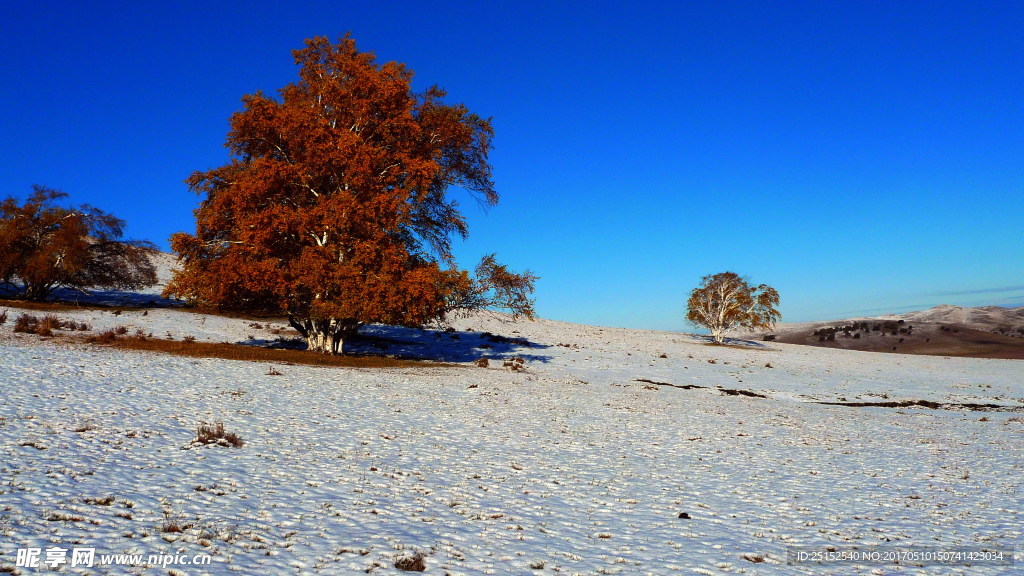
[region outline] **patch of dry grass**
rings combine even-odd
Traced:
[[[396,558],[394,564],[395,568],[401,571],[409,571],[424,572],[426,569],[426,556],[421,552],[416,552],[415,554],[403,556]]]
[[[8,307],[26,310],[43,311],[72,311],[95,310],[107,311],[113,309],[128,311],[135,311],[144,310],[144,307],[123,306],[119,306],[96,304],[76,304],[64,302],[52,301],[47,301],[41,302],[35,301],[2,299],[3,305]]]
[[[197,342],[192,336],[187,336],[181,341],[157,338],[145,335],[140,328],[133,336],[127,336],[127,328],[119,326],[85,339],[86,342],[127,350],[169,353],[182,356],[290,364],[359,368],[453,367],[457,364],[366,355],[343,355],[333,356],[298,350],[275,349],[225,343]],[[85,310],[104,310],[119,315],[121,311],[139,311],[147,308],[135,307],[92,305],[75,305],[59,302],[41,302],[9,300],[3,304],[14,308],[44,311]],[[281,320],[275,316],[256,316],[199,308],[187,308],[186,311],[211,315],[248,320]],[[89,330],[87,324],[60,321],[54,328],[68,330]],[[29,314],[21,314],[35,320],[33,327],[25,332],[37,333],[35,327],[39,320]],[[276,334],[292,330],[275,328],[271,331]],[[52,335],[52,327],[48,334],[42,329],[43,335]],[[56,318],[47,314],[46,318]],[[270,328],[270,324],[260,327]]]
[[[22,313],[15,321],[13,331],[15,332],[36,334],[40,336],[53,337],[55,330],[70,330],[87,331],[91,328],[84,323],[59,318],[51,314],[47,314],[41,318],[27,313]]]
[[[91,343],[100,344],[119,349],[137,351],[160,352],[183,356],[259,362],[269,362],[286,365],[293,364],[358,368],[391,368],[457,366],[450,364],[376,356],[338,355],[334,356],[301,350],[273,349],[236,344],[163,339],[132,336],[122,336],[115,330],[109,330],[96,337],[89,339]]]
[[[213,424],[203,423],[199,424],[197,428],[197,439],[194,441],[204,445],[217,444],[227,445],[236,448],[241,448],[244,444],[243,440],[235,433],[226,431],[222,422],[211,423]]]

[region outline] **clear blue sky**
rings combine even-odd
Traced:
[[[486,213],[466,198],[472,237],[456,249],[467,267],[492,250],[515,269],[530,268],[541,277],[536,294],[540,316],[575,322],[657,329],[687,329],[682,317],[687,295],[703,275],[732,270],[779,289],[786,322],[923,308],[937,303],[1024,305],[1024,2],[805,1],[625,2],[598,8],[591,2],[33,2],[12,0],[0,7],[0,180],[3,194],[23,197],[35,183],[65,190],[75,203],[88,202],[128,220],[130,234],[165,247],[171,232],[195,229],[191,214],[198,200],[182,182],[192,172],[224,163],[228,118],[248,92],[274,92],[297,76],[291,54],[308,36],[353,34],[360,48],[409,65],[419,88],[438,83],[480,115],[493,117],[496,135],[492,161],[502,202]]]

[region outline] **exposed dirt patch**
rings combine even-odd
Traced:
[[[706,389],[709,387],[690,384],[685,385],[681,385],[664,382],[655,381],[644,378],[640,378],[633,381],[660,386],[672,387],[686,390],[699,389]],[[726,389],[722,388],[717,390],[723,395],[734,396],[740,396],[766,399],[767,396],[752,391],[739,389]]]
[[[1024,412],[1024,407],[993,404],[965,403],[942,403],[924,400],[908,400],[904,401],[855,402],[813,402],[817,404],[850,407],[879,407],[894,408],[919,407],[937,410],[959,410],[993,412]]]
[[[634,381],[639,382],[660,386],[664,386],[677,388],[686,390],[707,388],[708,387],[690,384],[686,385],[681,385],[663,382],[660,382],[642,378],[640,379],[634,379]]]
[[[749,397],[766,399],[767,396],[747,390],[737,389],[721,389],[719,390],[723,395],[738,396],[742,396]]]

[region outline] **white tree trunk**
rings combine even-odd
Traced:
[[[290,316],[288,321],[306,339],[308,350],[319,353],[336,355],[344,353],[343,345],[345,340],[355,335],[361,324],[353,319],[329,319],[315,320]]]

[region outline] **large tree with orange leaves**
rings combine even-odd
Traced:
[[[493,132],[490,122],[462,106],[443,103],[445,91],[435,86],[418,95],[411,90],[412,72],[399,63],[377,64],[373,53],[357,51],[354,40],[347,35],[334,45],[322,36],[306,41],[306,48],[294,52],[300,79],[280,89],[280,100],[258,93],[243,97],[244,108],[233,115],[226,145],[233,156],[226,165],[191,175],[187,182],[192,190],[205,196],[196,212],[196,234],[173,234],[170,243],[184,265],[167,289],[167,294],[217,309],[285,314],[315,352],[342,353],[343,342],[366,323],[421,326],[458,309],[496,307],[531,317],[534,275],[513,273],[487,256],[472,275],[456,267],[451,251],[451,237],[468,235],[467,225],[448,189],[463,188],[484,204],[493,205],[498,201],[488,160]]]

